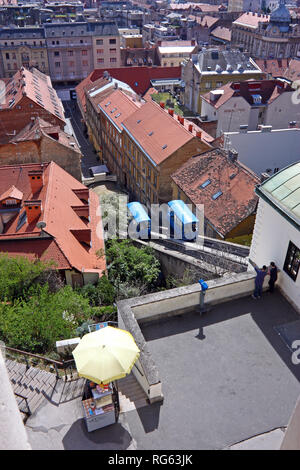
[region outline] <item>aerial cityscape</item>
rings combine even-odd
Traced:
[[[300,450],[300,0],[208,0],[204,3],[175,0],[0,0],[0,450],[99,450],[105,463],[141,467],[154,464],[188,466],[200,463],[199,450]]]

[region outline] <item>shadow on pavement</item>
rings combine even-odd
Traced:
[[[153,321],[140,327],[146,341],[150,341],[195,330],[199,332],[195,336],[196,339],[205,341],[205,328],[211,325],[237,318],[243,315],[250,314],[253,320],[277,353],[300,383],[300,366],[292,363],[290,350],[280,337],[276,329],[279,326],[286,325],[299,319],[299,316],[293,308],[279,292],[275,290],[274,294],[270,294],[264,293],[261,300],[254,300],[249,296],[212,306],[211,311],[201,316],[197,313],[193,312],[168,318],[164,320]]]
[[[137,408],[137,410],[136,410],[138,414],[144,429],[145,433],[149,433],[153,431],[158,428],[159,423],[160,409],[162,405],[162,402],[158,402],[160,403],[155,403],[151,405],[148,405],[144,407]]]
[[[126,450],[131,443],[132,439],[128,431],[123,427],[121,423],[117,423],[92,432],[88,432],[86,426],[84,419],[79,419],[74,422],[62,440],[65,451],[66,450]]]

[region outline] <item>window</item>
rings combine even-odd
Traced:
[[[96,45],[103,45],[103,40],[101,39],[97,39],[96,41]]]
[[[8,52],[7,54],[6,52],[5,56],[8,61],[10,57]]]
[[[298,274],[300,263],[300,249],[296,247],[293,242],[290,241],[289,244],[287,253],[283,269],[293,280],[295,282]]]
[[[102,58],[98,58],[97,61],[97,63],[101,64],[104,63],[104,59]]]
[[[208,179],[202,183],[199,187],[202,189],[203,189],[211,183],[211,181],[212,180]]]
[[[217,88],[222,87],[223,84],[222,81],[220,81],[216,82],[216,84]]]
[[[104,53],[104,49],[97,49],[97,54],[103,54]]]
[[[88,66],[88,61],[87,60],[83,60],[82,63],[83,66]]]
[[[55,55],[56,57],[60,55],[59,51],[55,51],[54,53],[54,57]]]
[[[74,67],[74,63],[75,65],[74,61],[70,61],[69,63],[69,67]]]
[[[211,87],[211,82],[206,82],[205,84],[205,88],[208,89],[212,88]]]
[[[213,195],[212,198],[214,200],[215,200],[221,196],[223,194],[222,191],[219,191]]]
[[[87,50],[82,50],[82,56],[87,56]]]
[[[55,62],[55,66],[56,68],[60,68],[60,62]]]
[[[109,42],[109,44],[116,44],[116,39],[110,39]]]
[[[68,55],[69,57],[73,56],[73,51],[71,50],[72,51],[68,51]]]
[[[111,48],[109,49],[110,53],[116,53],[116,48]]]
[[[115,58],[110,58],[110,63],[116,63],[117,61],[117,59]]]

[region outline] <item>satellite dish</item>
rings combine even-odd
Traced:
[[[37,223],[36,226],[36,227],[40,229],[44,229],[46,227],[46,223],[43,221],[41,221]]]

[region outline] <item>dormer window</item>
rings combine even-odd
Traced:
[[[12,205],[17,205],[17,200],[15,199],[8,199],[5,201],[5,205],[9,206]]]

